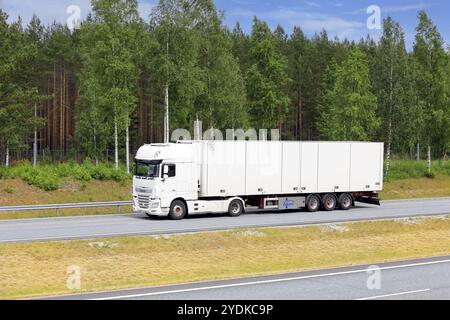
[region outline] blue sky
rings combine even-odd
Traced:
[[[412,47],[417,19],[417,12],[422,9],[426,10],[437,25],[447,44],[450,44],[450,0],[436,0],[430,1],[416,0],[289,0],[215,0],[217,8],[225,12],[225,23],[232,28],[238,20],[245,31],[250,32],[253,17],[256,16],[268,22],[271,27],[275,27],[280,23],[288,33],[298,24],[309,36],[325,28],[331,36],[347,37],[355,41],[368,34],[378,40],[381,30],[370,30],[366,27],[369,16],[366,9],[371,5],[377,5],[381,10],[381,17],[385,19],[389,14],[403,26],[406,36],[408,47]],[[11,16],[10,20],[15,20],[19,14],[27,23],[34,12],[46,23],[50,23],[55,20],[64,23],[71,13],[67,13],[67,8],[72,5],[79,6],[82,17],[86,16],[90,9],[89,0],[0,0],[0,6]],[[140,0],[140,6],[141,16],[147,17],[157,0]]]

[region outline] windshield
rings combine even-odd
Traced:
[[[135,176],[139,177],[152,178],[158,178],[160,175],[160,168],[161,162],[154,161],[152,162],[136,161],[135,172]]]

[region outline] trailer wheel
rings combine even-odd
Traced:
[[[173,220],[181,220],[185,218],[187,214],[187,210],[186,206],[184,202],[180,200],[176,200],[174,201],[173,201],[171,206],[170,209],[169,218]]]
[[[229,206],[228,213],[231,217],[237,217],[241,215],[244,211],[244,207],[242,201],[237,199],[236,199],[232,201]]]
[[[342,194],[339,199],[339,203],[341,210],[349,210],[352,206],[353,203],[353,199],[351,195],[349,194]]]
[[[306,201],[306,209],[310,212],[315,212],[319,211],[320,207],[320,200],[319,196],[315,195],[309,195]]]
[[[335,196],[331,194],[327,194],[323,199],[323,207],[325,211],[331,211],[335,210],[337,203],[336,197]]]

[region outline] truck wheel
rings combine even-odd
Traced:
[[[236,199],[232,201],[229,206],[228,213],[231,217],[237,217],[241,215],[244,211],[244,207],[242,201]]]
[[[330,194],[328,194],[324,197],[323,202],[323,207],[325,211],[331,211],[335,210],[337,203],[337,201],[334,195]]]
[[[320,208],[320,198],[316,195],[311,195],[307,198],[306,203],[306,209],[310,212],[317,212]]]
[[[183,201],[179,200],[174,200],[176,201],[173,201],[171,206],[170,209],[169,218],[173,220],[181,220],[185,218],[187,214],[187,210],[186,206]]]
[[[339,203],[341,210],[349,210],[351,207],[353,203],[353,200],[350,194],[342,194],[339,199]]]

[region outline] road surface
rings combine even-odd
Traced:
[[[306,212],[271,212],[252,211],[238,218],[233,218],[222,215],[193,217],[180,221],[171,221],[159,218],[149,218],[143,215],[120,215],[77,217],[19,220],[0,221],[0,243],[44,241],[80,239],[136,235],[149,235],[172,234],[224,230],[243,228],[296,226],[384,219],[424,216],[430,216],[445,215],[450,213],[450,198],[439,198],[439,199],[388,201],[383,202],[381,207],[366,205],[361,205],[349,211],[341,211],[310,213]]]
[[[198,283],[161,287],[98,293],[60,297],[53,299],[72,300],[70,299],[83,300],[380,300],[384,299],[393,300],[450,300],[450,257],[439,258],[418,260],[384,264],[377,266],[363,266],[299,273],[252,278]]]

